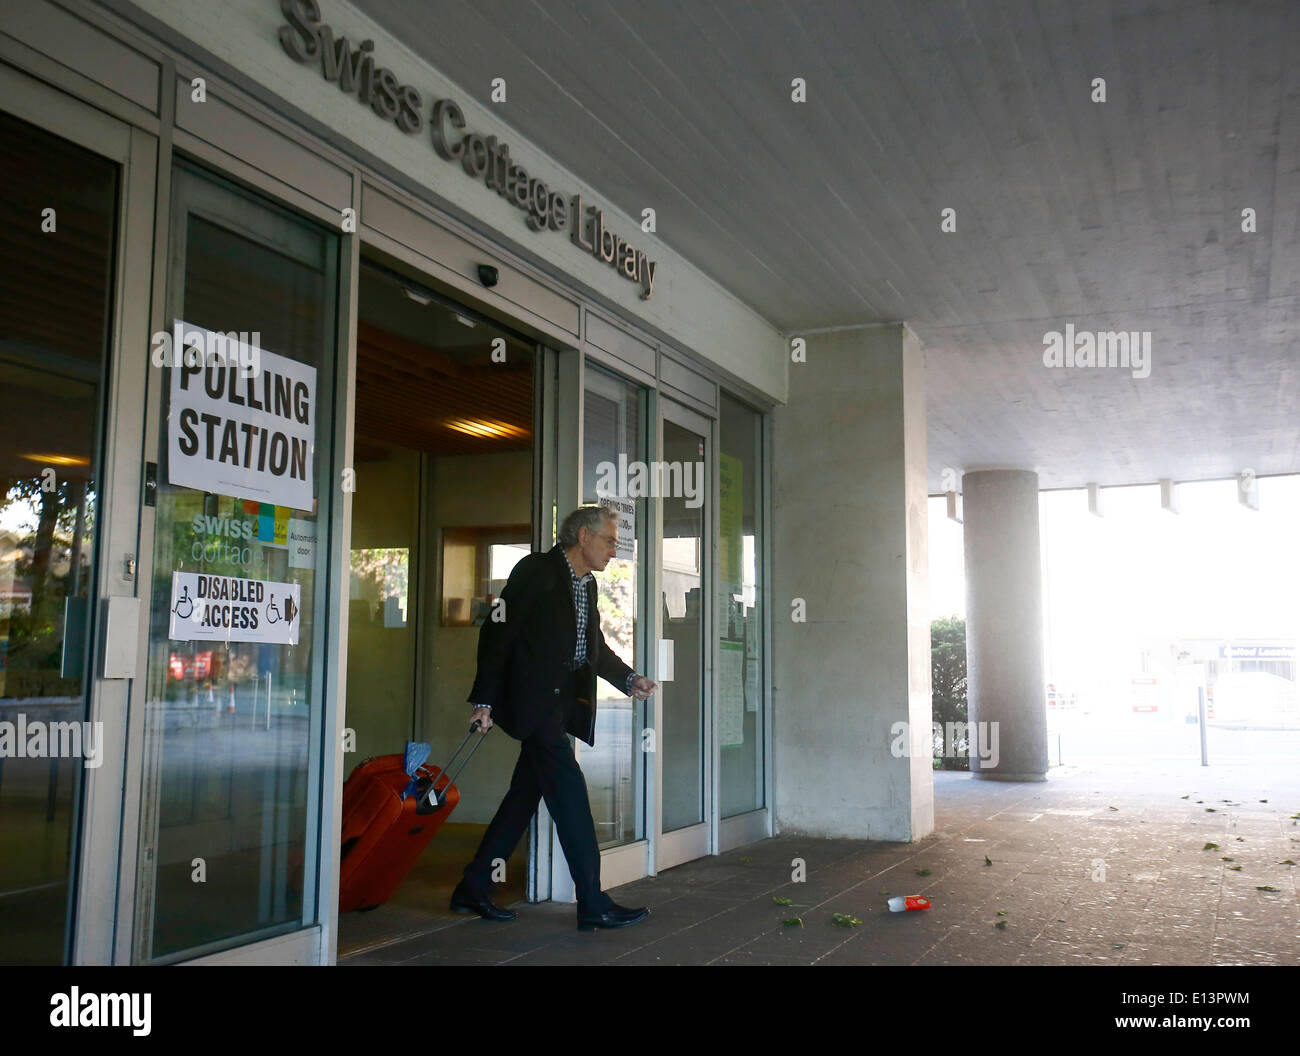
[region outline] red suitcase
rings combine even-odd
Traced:
[[[375,757],[358,764],[345,783],[342,795],[342,824],[339,883],[341,912],[374,909],[389,899],[459,802],[460,794],[454,780],[472,756],[484,737],[475,733],[476,723],[444,769],[424,764],[415,772],[419,782],[415,792],[402,799],[402,792],[412,780],[404,770],[404,754]],[[469,739],[475,735],[479,739],[451,778],[444,776]]]

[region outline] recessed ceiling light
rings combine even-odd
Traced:
[[[529,435],[527,430],[513,424],[497,421],[458,418],[446,420],[443,425],[452,430],[469,435],[485,438],[500,438],[523,437]]]
[[[469,328],[474,328],[478,324],[472,319],[459,313],[453,312],[454,318],[461,324]]]
[[[408,286],[402,286],[403,292],[409,299],[422,306],[426,306],[432,302],[432,297],[419,292]]]
[[[87,457],[47,453],[29,453],[21,456],[25,459],[35,462],[51,465],[78,466],[88,466],[90,461]]]

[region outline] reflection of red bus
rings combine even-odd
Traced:
[[[198,651],[192,656],[171,652],[169,660],[169,678],[182,682],[191,678],[202,681],[206,680],[213,676],[213,650]]]

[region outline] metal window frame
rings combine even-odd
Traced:
[[[138,578],[125,575],[125,556],[137,556],[141,521],[140,499],[143,455],[143,399],[149,357],[132,358],[131,351],[149,348],[148,298],[154,182],[159,146],[156,137],[102,112],[7,63],[0,52],[0,95],[6,112],[119,165],[109,306],[106,384],[100,394],[104,422],[99,444],[100,478],[99,529],[95,538],[94,600],[90,629],[92,643],[86,671],[86,720],[103,722],[107,737],[121,731],[122,740],[98,768],[84,768],[80,801],[73,806],[73,836],[64,942],[65,960],[77,965],[111,961],[119,883],[119,855],[129,834],[123,820],[121,791],[134,755],[127,734],[131,681],[102,678],[103,610],[110,596],[135,596]]]
[[[144,627],[141,646],[144,659],[133,682],[130,728],[142,765],[130,773],[132,812],[123,822],[130,825],[133,854],[123,854],[117,963],[183,963],[293,935],[302,947],[294,956],[320,956],[319,906],[338,902],[335,896],[322,903],[322,892],[338,874],[322,867],[323,861],[337,861],[337,827],[324,824],[324,793],[333,786],[325,746],[331,743],[332,700],[339,694],[329,647],[333,640],[331,618],[337,618],[339,606],[331,604],[338,589],[333,573],[342,552],[333,533],[337,512],[350,493],[331,494],[321,522],[332,529],[320,604],[327,618],[312,628],[312,648],[319,651],[319,677],[322,681],[320,730],[309,737],[306,771],[308,804],[304,836],[306,877],[300,922],[276,924],[241,936],[245,941],[222,939],[160,957],[149,955],[144,917],[153,907],[140,897],[139,846],[149,822],[141,809],[149,806],[144,799],[145,778],[150,769],[145,756],[158,748],[145,727],[152,719],[148,705],[149,612],[153,601],[154,511],[150,508],[140,534],[139,583],[147,584],[141,598]],[[210,176],[212,184],[196,184],[198,194],[214,198],[244,192],[269,208],[294,215],[293,220],[320,225],[320,217],[304,216],[265,187],[247,183],[174,149],[159,170],[166,188],[166,212],[159,212],[155,234],[154,332],[170,330],[170,317],[179,291],[172,286],[173,241],[185,235],[172,225],[174,176],[183,167],[186,179],[201,181]],[[343,393],[337,388],[343,368],[337,354],[345,323],[349,334],[356,328],[345,307],[344,272],[351,254],[346,234],[330,233],[338,239],[338,258],[329,266],[334,270],[335,332],[329,363],[321,372],[329,380],[320,386],[323,407],[329,407],[328,441],[322,443],[317,470],[318,482],[339,480],[338,456],[341,407],[354,396],[351,388]],[[161,438],[161,400],[166,373],[154,371],[145,392],[145,454],[158,451]],[[204,216],[209,207],[201,200],[189,215]],[[235,192],[221,186],[221,181],[237,185]],[[212,214],[222,221],[220,201]],[[341,748],[341,735],[333,734],[333,743]],[[341,806],[341,778],[336,797]]]
[[[774,835],[774,814],[772,797],[774,793],[771,643],[772,614],[770,533],[772,500],[770,478],[772,433],[770,413],[754,406],[725,388],[719,397],[719,410],[723,394],[758,415],[760,465],[755,475],[758,482],[759,498],[755,512],[758,519],[759,543],[756,552],[759,576],[761,664],[759,673],[761,726],[763,730],[762,775],[763,803],[757,808],[727,817],[719,817],[716,853],[721,853]],[[721,801],[721,750],[719,745],[719,805]]]
[[[654,863],[656,872],[717,852],[717,773],[718,717],[714,699],[719,647],[716,635],[717,549],[717,420],[679,399],[661,394],[657,402],[655,461],[663,462],[665,421],[702,436],[706,445],[706,497],[701,527],[701,656],[700,691],[702,717],[701,776],[703,799],[701,821],[669,832],[664,832],[662,795],[655,796]],[[658,602],[663,592],[662,561],[655,559],[654,621],[656,642],[664,638],[663,607]],[[663,789],[663,753],[661,744],[655,754],[655,790]],[[663,541],[663,502],[655,502],[656,541]],[[655,730],[663,730],[662,701],[655,695]]]

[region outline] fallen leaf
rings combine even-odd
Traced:
[[[1220,859],[1226,862],[1231,862],[1235,861],[1235,858],[1225,856]]]
[[[1277,863],[1280,864],[1290,866],[1295,866],[1296,862],[1290,859],[1286,859]]]
[[[1124,949],[1126,944],[1122,943],[1112,943],[1114,949]]]
[[[1241,871],[1243,867],[1240,865],[1233,865],[1226,867],[1232,871]]]
[[[794,904],[791,899],[773,896],[773,903],[784,906],[790,906]]]
[[[984,859],[984,863],[986,866],[990,866],[993,864],[990,858],[986,855]]]
[[[802,918],[797,917],[784,920],[783,923],[786,926],[803,926]]]
[[[1009,921],[1004,920],[1000,920],[995,923],[994,927],[1001,929],[1005,929]]]
[[[1256,887],[1256,890],[1267,892],[1277,892],[1280,890],[1275,887],[1267,885],[1261,885]]]
[[[1216,850],[1221,848],[1216,843],[1208,842],[1204,844],[1203,850]]]
[[[931,875],[932,871],[928,868],[923,868],[915,871],[916,875],[921,876],[926,876]]]
[[[1000,910],[996,912],[998,916],[1006,916],[1007,912],[1003,910]]]
[[[1216,812],[1216,808],[1205,808],[1205,812]]]

